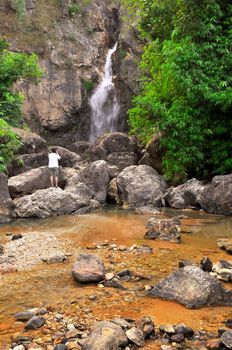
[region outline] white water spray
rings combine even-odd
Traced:
[[[89,103],[91,108],[91,119],[90,138],[90,142],[95,142],[96,138],[102,135],[106,132],[116,131],[117,123],[117,118],[119,114],[120,108],[115,92],[114,88],[112,66],[112,54],[116,51],[117,47],[117,42],[113,48],[109,50],[107,56],[104,71],[104,75],[102,80],[90,99]]]

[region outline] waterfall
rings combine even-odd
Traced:
[[[96,138],[102,135],[106,132],[116,131],[117,123],[117,118],[119,114],[120,108],[115,92],[114,88],[112,66],[112,54],[116,51],[117,47],[117,42],[112,49],[109,49],[107,56],[105,65],[104,70],[104,75],[100,83],[94,92],[90,99],[89,104],[91,108],[91,119],[90,138],[90,142],[95,142]]]

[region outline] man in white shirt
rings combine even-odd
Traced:
[[[55,181],[55,187],[58,187],[58,181],[59,169],[59,165],[58,160],[62,159],[61,158],[55,148],[52,148],[51,151],[48,156],[49,160],[48,168],[49,168],[50,177],[50,181],[52,188],[54,185],[54,179]]]

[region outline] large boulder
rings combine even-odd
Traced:
[[[136,140],[123,133],[118,132],[114,132],[106,135],[96,141],[94,145],[90,149],[90,160],[95,161],[101,159],[105,160],[109,166],[116,167],[117,171],[113,173],[115,178],[123,169],[131,165],[137,164],[139,159],[140,154],[140,150]]]
[[[10,217],[14,216],[14,204],[10,196],[8,188],[8,181],[6,176],[4,173],[0,173],[0,223],[10,221]]]
[[[32,169],[26,172],[10,178],[8,182],[9,190],[12,198],[16,198],[31,194],[35,192],[40,189],[44,189],[50,187],[49,175],[48,166]],[[78,172],[74,169],[70,168],[60,168],[59,177],[59,186],[63,188],[69,177],[73,176]]]
[[[85,141],[77,141],[68,146],[68,149],[73,152],[81,156],[82,159],[87,160],[89,157],[89,152],[90,146],[91,146],[89,142]]]
[[[193,178],[189,180],[185,183],[176,187],[172,187],[167,190],[164,197],[167,204],[171,207],[181,209],[186,208],[199,207],[199,203],[200,201],[201,195],[205,187],[201,182]]]
[[[9,165],[7,169],[9,177],[15,176],[19,174],[30,170],[36,168],[47,165],[48,163],[48,156],[47,152],[43,152],[39,153],[33,153],[20,155],[16,156],[12,162]]]
[[[82,346],[83,350],[116,350],[127,345],[129,341],[125,333],[122,328],[114,323],[107,321],[101,321],[95,325],[90,335],[85,341]]]
[[[110,181],[109,170],[105,161],[101,160],[91,163],[87,166],[79,170],[78,174],[69,179],[65,188],[67,191],[71,191],[72,193],[76,193],[77,189],[79,191],[78,187],[80,183],[84,184],[89,190],[93,199],[95,199],[101,203],[103,203],[106,201],[107,191]]]
[[[151,217],[148,221],[146,228],[148,229],[146,233],[144,238],[151,239],[156,239],[173,242],[176,243],[180,243],[181,239],[181,229],[179,220],[173,219],[159,219],[155,217]]]
[[[79,162],[82,160],[80,155],[76,154],[76,153],[71,151],[67,149],[62,147],[57,146],[55,147],[54,147],[57,151],[61,158],[59,162],[59,165],[63,167],[79,167]]]
[[[167,300],[174,300],[184,305],[189,308],[199,308],[205,306],[210,306],[212,305],[217,306],[221,305],[228,306],[232,306],[232,291],[226,291],[219,281],[198,267],[194,266],[187,266],[174,272],[154,286],[154,287],[150,292],[151,295],[155,297]]]
[[[165,180],[157,172],[157,171],[150,167],[145,165],[141,165],[137,166],[131,166],[124,169],[117,177],[117,182],[119,197],[122,202],[124,206],[135,207],[150,205],[154,207],[158,207],[162,206],[162,197],[164,193],[167,188],[167,184]]]
[[[105,269],[104,264],[100,258],[96,255],[92,254],[81,254],[77,257],[77,261],[74,264],[72,268],[72,274],[75,280],[82,283],[94,282],[98,282],[103,280],[105,276]]]
[[[32,194],[14,200],[16,207],[16,213],[18,217],[27,217],[44,218],[48,217],[74,213],[80,209],[80,208],[85,207],[90,205],[90,201],[84,197],[78,196],[72,193],[67,191],[63,191],[62,189],[58,188],[51,187],[51,188],[39,190]]]
[[[21,144],[20,148],[18,152],[19,154],[23,154],[38,153],[45,152],[47,148],[47,143],[45,139],[44,139],[40,136],[32,132],[27,131],[22,129],[14,128],[14,132],[20,137],[21,143]]]
[[[206,185],[200,196],[200,202],[201,208],[211,213],[228,215],[232,215],[232,174],[221,176],[215,176],[212,180],[211,184]]]

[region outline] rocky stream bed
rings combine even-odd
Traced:
[[[155,217],[161,220],[174,218],[180,222],[181,240],[179,244],[161,240],[149,240],[144,238],[147,231],[146,225],[152,214],[135,214],[131,212],[114,208],[97,213],[78,216],[63,216],[41,220],[29,219],[22,219],[0,226],[0,240],[3,250],[1,255],[0,324],[0,343],[3,350],[12,348],[16,350],[33,349],[59,350],[72,349],[136,349],[140,347],[147,349],[231,349],[231,326],[232,312],[229,306],[204,305],[196,309],[188,308],[176,302],[152,297],[153,286],[174,272],[184,269],[194,270],[199,268],[190,265],[198,265],[206,255],[214,265],[220,261],[230,261],[230,254],[218,246],[217,240],[230,239],[232,220],[228,218],[190,210],[178,211],[163,209],[157,210]],[[73,265],[83,254],[97,257],[103,263],[104,275],[93,283],[82,283],[75,281],[71,273]],[[228,292],[232,290],[230,277],[226,282],[211,277]],[[209,276],[215,272],[207,273],[201,269],[203,276]],[[212,296],[216,295],[215,289],[210,292]],[[97,273],[95,265],[95,278]]]

